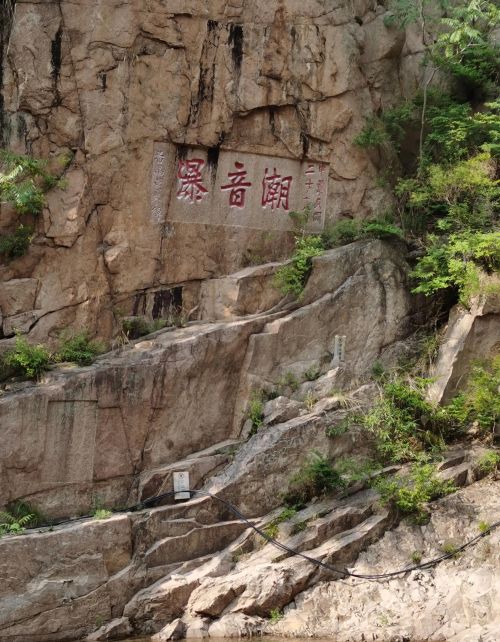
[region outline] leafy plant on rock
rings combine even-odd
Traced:
[[[74,362],[81,366],[89,365],[94,361],[95,357],[105,351],[105,347],[103,343],[99,341],[90,339],[87,332],[80,332],[80,333],[63,336],[61,345],[55,356],[56,361],[63,362]]]
[[[45,192],[60,183],[59,179],[48,171],[46,161],[23,155],[17,154],[4,149],[0,153],[0,203],[10,204],[20,216],[36,216],[41,213],[45,202]],[[9,259],[14,259],[25,254],[33,237],[33,229],[30,225],[20,224],[13,233],[0,236],[0,254]]]
[[[15,506],[13,510],[5,511],[0,511],[0,538],[4,535],[19,535],[23,533],[26,528],[30,526],[36,517],[36,513],[30,513],[23,510],[22,511],[18,505],[17,511]],[[27,504],[21,504],[21,507],[27,507]]]
[[[327,458],[318,452],[314,451],[309,454],[308,459],[296,474],[290,479],[287,491],[284,496],[285,503],[290,506],[300,506],[304,505],[314,497],[325,494],[332,491],[341,489],[345,487],[345,483],[340,475],[333,467]]]
[[[380,494],[383,503],[393,505],[404,514],[414,514],[418,522],[425,522],[426,515],[425,506],[428,502],[451,493],[457,490],[450,481],[443,481],[437,477],[435,467],[430,464],[415,464],[408,475],[394,476],[389,478],[383,477],[376,479],[374,485]]]
[[[15,342],[15,347],[7,352],[3,357],[3,361],[6,367],[11,369],[14,375],[22,376],[31,379],[39,378],[42,373],[48,369],[53,360],[53,356],[46,346],[39,344],[35,345],[31,344],[22,336],[18,335]]]
[[[312,266],[312,258],[321,255],[324,249],[322,240],[320,236],[297,236],[295,242],[295,249],[289,263],[281,267],[276,273],[274,283],[280,289],[283,294],[292,294],[295,296],[301,296]]]

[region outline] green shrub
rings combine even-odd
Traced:
[[[298,378],[291,371],[287,371],[279,380],[277,386],[279,392],[282,394],[283,390],[289,389],[292,393],[297,391],[300,385]]]
[[[97,355],[101,354],[105,351],[105,347],[103,343],[99,341],[90,339],[87,332],[64,336],[60,347],[55,356],[56,361],[61,362],[74,362],[81,366],[90,365],[94,360]]]
[[[11,369],[14,375],[19,376],[24,376],[30,379],[38,378],[42,373],[48,369],[53,360],[53,356],[45,346],[40,344],[36,345],[29,344],[27,340],[19,334],[16,338],[15,347],[4,355],[3,361],[7,367]]]
[[[473,364],[464,395],[464,402],[469,414],[469,419],[476,421],[480,429],[484,432],[489,431],[494,432],[496,427],[500,421],[500,397],[499,393],[500,385],[500,354],[491,359],[481,362],[477,362]]]
[[[264,407],[262,391],[254,391],[251,396],[247,410],[246,417],[251,420],[252,426],[252,430],[250,434],[255,434],[256,431],[262,426],[264,417],[263,409]]]
[[[344,488],[345,484],[339,473],[334,469],[326,457],[317,452],[311,452],[308,460],[294,476],[290,479],[287,491],[284,496],[285,503],[290,506],[302,506],[316,496],[325,494],[332,491]]]
[[[459,553],[457,544],[453,541],[449,540],[449,541],[444,542],[441,547],[441,551],[445,554],[450,556],[453,558],[459,557]]]
[[[375,473],[381,469],[381,465],[377,462],[371,459],[355,459],[351,457],[343,457],[336,462],[335,469],[342,477],[346,485],[349,485],[361,481],[365,481],[371,478]]]
[[[325,434],[330,438],[335,438],[341,436],[346,433],[350,429],[351,425],[351,416],[349,415],[343,419],[337,424],[332,424],[326,427]]]
[[[500,267],[500,232],[481,233],[477,232],[465,232],[452,235],[444,239],[433,235],[429,236],[429,245],[425,256],[419,260],[411,275],[420,283],[413,289],[414,292],[429,295],[443,289],[454,288],[458,291],[460,301],[467,307],[472,297],[481,292],[481,276],[484,271],[497,271]]]
[[[321,369],[318,365],[313,365],[304,372],[304,379],[308,381],[312,381],[316,380],[320,377],[321,373]]]
[[[47,171],[47,165],[45,161],[13,153],[6,150],[0,150],[0,202],[9,203],[14,207],[19,214],[29,214],[36,215],[41,212],[45,202],[44,192],[58,184],[58,179]]]
[[[96,508],[98,509],[95,509],[92,516],[95,519],[101,520],[109,518],[112,514],[112,511],[106,509],[100,508]]]
[[[382,460],[388,462],[401,462],[415,460],[424,449],[439,447],[440,443],[439,434],[435,435],[436,421],[436,409],[426,399],[424,395],[426,380],[406,381],[395,378],[383,385],[380,397],[373,407],[363,416],[363,424],[375,437],[377,451]]]
[[[20,224],[13,234],[0,236],[0,255],[4,255],[8,259],[13,259],[22,256],[26,253],[34,235],[33,228],[22,224]]]
[[[478,524],[478,528],[479,532],[483,534],[488,532],[490,530],[491,526],[488,522],[482,521],[481,520]]]
[[[273,624],[279,622],[284,616],[283,612],[279,609],[275,608],[270,610],[269,615],[270,622]]]
[[[279,525],[284,522],[289,520],[296,514],[297,510],[294,506],[288,506],[283,509],[279,515],[275,518],[264,528],[264,532],[271,538],[276,539],[279,533]]]
[[[19,535],[23,533],[33,519],[35,515],[28,514],[21,517],[12,515],[10,512],[4,511],[0,511],[0,538],[4,535]]]
[[[408,476],[394,476],[390,478],[384,477],[375,480],[374,485],[380,494],[383,504],[392,504],[404,514],[413,514],[423,522],[425,515],[425,504],[455,491],[456,489],[450,481],[444,481],[439,479],[436,474],[435,467],[430,464],[414,464]]]
[[[152,321],[148,321],[145,317],[130,317],[122,320],[122,329],[128,339],[134,340],[152,333],[164,328],[167,326],[167,320],[163,319],[156,319]]]
[[[373,379],[377,380],[378,381],[382,380],[385,374],[385,369],[383,364],[379,361],[375,361],[372,367],[371,372]]]
[[[478,467],[482,473],[489,474],[500,468],[500,453],[494,450],[490,450],[485,453],[479,458],[478,463]]]
[[[411,556],[411,560],[414,565],[418,565],[421,563],[423,556],[421,551],[413,551],[412,555]]]
[[[299,297],[302,293],[312,266],[312,258],[320,255],[323,251],[323,245],[321,237],[317,236],[305,236],[303,237],[296,237],[294,252],[289,263],[281,267],[276,273],[274,283],[280,289],[283,294],[292,294]]]
[[[346,219],[340,221],[333,225],[327,227],[322,235],[323,243],[326,248],[332,248],[348,244],[357,240],[366,239],[379,239],[400,238],[404,235],[402,231],[388,215],[387,217],[369,219],[362,221],[358,220]]]

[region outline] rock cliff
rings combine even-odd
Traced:
[[[8,0],[0,5],[0,143],[7,148],[44,158],[63,182],[48,192],[41,216],[20,218],[36,230],[27,254],[0,264],[0,355],[14,344],[16,331],[32,341],[57,342],[63,331],[84,330],[107,341],[109,351],[84,368],[63,362],[35,381],[6,380],[0,385],[0,509],[30,504],[42,513],[42,526],[0,539],[0,642],[61,642],[118,639],[145,634],[160,642],[173,639],[256,635],[333,636],[337,642],[424,640],[430,642],[493,642],[500,636],[498,531],[493,531],[460,557],[450,555],[441,566],[416,570],[379,583],[344,577],[346,568],[364,575],[407,567],[415,552],[427,559],[441,554],[448,540],[466,541],[499,518],[499,475],[478,465],[484,446],[469,442],[444,450],[436,480],[453,482],[461,490],[432,504],[428,525],[410,524],[371,487],[371,475],[326,496],[319,494],[282,517],[283,491],[316,450],[331,462],[373,453],[373,435],[351,421],[352,409],[363,413],[380,395],[371,373],[374,365],[390,368],[415,351],[415,334],[435,313],[434,304],[410,293],[410,252],[403,240],[360,240],[313,257],[301,296],[285,296],[276,286],[276,272],[287,265],[302,210],[310,212],[302,231],[319,233],[338,219],[364,219],[385,210],[392,197],[380,179],[381,157],[352,143],[368,118],[414,92],[422,73],[423,33],[415,27],[402,30],[387,25],[385,3],[374,0]],[[448,401],[461,388],[472,357],[498,351],[498,301],[492,296],[466,310],[454,307],[435,366],[432,399]],[[121,332],[124,317],[171,321],[173,316],[183,322],[131,341]],[[205,492],[182,504],[167,496],[147,502],[172,490],[174,472],[189,473],[191,487]],[[341,570],[335,574],[257,536],[254,527],[274,533],[282,544]],[[11,230],[18,216],[7,204],[0,204],[0,234]],[[405,475],[399,463],[381,471]],[[257,416],[250,408],[257,393]],[[233,504],[249,519],[230,511]]]
[[[264,170],[293,177],[292,195],[301,170],[299,161],[324,164],[325,176],[319,226],[343,216],[364,218],[388,203],[389,196],[377,181],[377,158],[351,144],[368,116],[415,88],[422,50],[416,33],[384,27],[384,7],[374,0],[245,1],[241,0],[149,0],[91,0],[87,2],[18,2],[4,4],[0,137],[12,149],[48,159],[58,173],[58,158],[71,159],[64,172],[63,188],[51,190],[43,215],[35,222],[37,234],[27,256],[0,267],[0,302],[4,336],[11,337],[16,329],[42,341],[66,328],[84,328],[107,338],[118,333],[121,317],[144,312],[157,318],[167,316],[170,302],[181,303],[186,314],[198,306],[200,281],[237,271],[247,263],[281,258],[292,244],[290,219],[279,209],[268,208],[256,219]],[[221,215],[227,173],[234,171],[234,161],[244,163],[258,206]],[[177,168],[180,160],[196,158],[203,162],[203,201],[189,209],[184,197],[179,202]],[[0,232],[11,228],[14,214],[3,204]],[[289,208],[300,209],[305,202],[290,200]],[[6,20],[9,6],[16,8],[12,19]],[[208,198],[216,199],[205,212],[204,203]],[[17,294],[15,304],[8,297],[13,289]]]

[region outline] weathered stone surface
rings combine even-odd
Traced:
[[[262,265],[246,268],[234,274],[216,279],[208,279],[202,282],[200,294],[200,318],[204,320],[230,320],[236,317],[267,311],[284,298],[278,288],[272,286],[277,269],[283,264],[279,263],[269,263]]]
[[[376,184],[377,169],[369,153],[352,144],[367,118],[403,93],[411,94],[421,76],[419,34],[414,30],[408,35],[384,26],[383,13],[374,13],[375,3],[320,0],[281,2],[277,0],[159,2],[92,0],[83,4],[65,0],[60,3],[17,2],[9,42],[9,55],[2,58],[5,143],[13,149],[47,158],[56,173],[63,172],[64,186],[53,190],[37,226],[37,235],[27,257],[13,260],[2,279],[34,278],[45,284],[36,299],[39,315],[21,325],[35,340],[44,340],[64,328],[84,328],[106,337],[118,334],[120,319],[117,308],[126,316],[132,314],[137,299],[153,289],[173,287],[189,288],[193,283],[237,271],[249,255],[271,261],[285,256],[291,245],[290,225],[276,224],[289,218],[283,206],[273,211],[262,210],[260,175],[252,178],[255,200],[247,222],[236,217],[230,228],[219,205],[202,218],[179,216],[176,184],[179,162],[196,156],[206,161],[206,190],[222,187],[222,175],[246,158],[260,165],[288,177],[285,166],[314,163],[328,167],[326,223],[343,216],[365,217],[383,209],[391,201],[386,191]],[[2,207],[2,224],[14,225],[13,213]],[[287,207],[300,209],[309,199],[303,193],[301,200],[290,200]],[[258,219],[273,230],[255,229]],[[20,314],[34,309],[23,305]]]
[[[152,637],[152,642],[167,642],[170,640],[174,640],[183,639],[185,636],[185,624],[178,617],[166,626],[158,633]]]
[[[39,284],[37,280],[27,278],[25,279],[13,279],[0,283],[0,309],[2,314],[5,318],[16,315],[25,311],[32,310],[35,306],[36,295]]]
[[[0,505],[19,498],[29,499],[51,516],[86,513],[97,495],[103,505],[123,505],[169,490],[174,463],[190,471],[195,485],[228,459],[222,454],[211,454],[197,462],[181,461],[194,451],[214,446],[226,440],[239,438],[252,388],[273,389],[289,371],[300,379],[308,368],[330,364],[336,334],[347,334],[346,362],[338,370],[315,381],[299,400],[319,398],[334,383],[369,370],[384,346],[411,331],[412,300],[405,291],[407,266],[394,247],[379,241],[358,243],[328,253],[315,263],[306,291],[307,304],[292,311],[256,316],[236,322],[212,324],[193,324],[185,328],[161,332],[99,358],[94,365],[80,369],[57,369],[46,375],[42,384],[0,397],[0,416],[3,428],[4,447],[0,454]],[[297,414],[298,404],[290,400],[287,412],[272,419],[273,424]],[[336,403],[324,402],[315,410],[326,414]],[[367,305],[378,314],[365,315]],[[295,430],[302,433],[301,421]]]
[[[106,506],[130,503],[134,477],[139,472],[150,471],[177,461],[193,452],[233,437],[233,409],[249,335],[262,327],[264,321],[257,319],[234,324],[192,327],[163,333],[151,341],[143,341],[101,359],[91,367],[70,371],[54,371],[46,376],[46,383],[15,394],[0,397],[0,422],[2,426],[3,447],[0,454],[0,504],[19,498],[29,498],[48,515],[63,516],[87,512],[96,496]],[[198,400],[193,406],[193,394]]]
[[[335,376],[334,385],[338,387],[364,372],[369,371],[385,346],[409,334],[412,327],[413,303],[407,289],[408,267],[401,255],[401,248],[381,241],[356,243],[330,251],[314,259],[312,272],[301,300],[302,306],[266,324],[263,332],[251,336],[246,357],[245,374],[240,386],[240,399],[243,403],[237,410],[235,420],[238,424],[245,415],[246,401],[251,395],[251,389],[274,390],[291,376],[298,382],[304,379],[306,372],[310,367],[328,369],[335,367],[335,336],[345,336],[345,358]],[[310,385],[312,391],[315,387],[315,382]]]
[[[417,571],[391,580],[365,583],[352,579],[341,583],[329,582],[320,584],[296,598],[294,608],[287,609],[283,620],[265,630],[270,634],[294,636],[332,636],[341,642],[374,638],[387,640],[416,639],[435,642],[442,640],[495,641],[500,630],[499,534],[498,529],[458,558],[447,561],[429,570]],[[492,524],[498,511],[498,482],[486,480],[468,487],[434,504],[430,525],[423,527],[412,526],[403,522],[396,530],[387,532],[382,539],[360,555],[355,567],[356,572],[367,573],[393,570],[409,564],[413,551],[419,551],[424,561],[442,554],[441,546],[449,539],[457,538],[462,542],[477,535],[479,519]]]
[[[447,330],[439,349],[438,358],[432,373],[435,380],[429,388],[429,398],[436,402],[448,402],[465,385],[470,364],[475,359],[488,358],[500,352],[500,295],[490,295],[474,301],[469,310],[459,306],[455,306],[450,313]]]
[[[122,639],[126,636],[130,635],[133,631],[130,622],[127,618],[123,617],[113,620],[96,631],[90,634],[86,639],[90,642],[97,642],[118,639]]]
[[[269,401],[264,406],[263,411],[264,417],[263,421],[264,425],[270,425],[279,423],[283,423],[298,416],[303,407],[303,405],[296,401],[290,399],[286,397],[281,396]]]
[[[36,639],[41,634],[53,640],[63,640],[87,633],[95,621],[112,619],[115,610],[121,611],[134,584],[127,571],[132,558],[132,545],[130,521],[127,516],[116,516],[104,521],[94,521],[63,528],[57,528],[52,532],[21,537],[7,537],[1,540],[0,571],[3,579],[0,589],[0,635],[2,640],[10,641],[15,639],[25,642]]]

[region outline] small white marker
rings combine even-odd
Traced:
[[[189,473],[190,472],[186,471],[173,472],[173,483],[175,495],[174,496],[175,500],[179,500],[190,499],[189,487]]]

